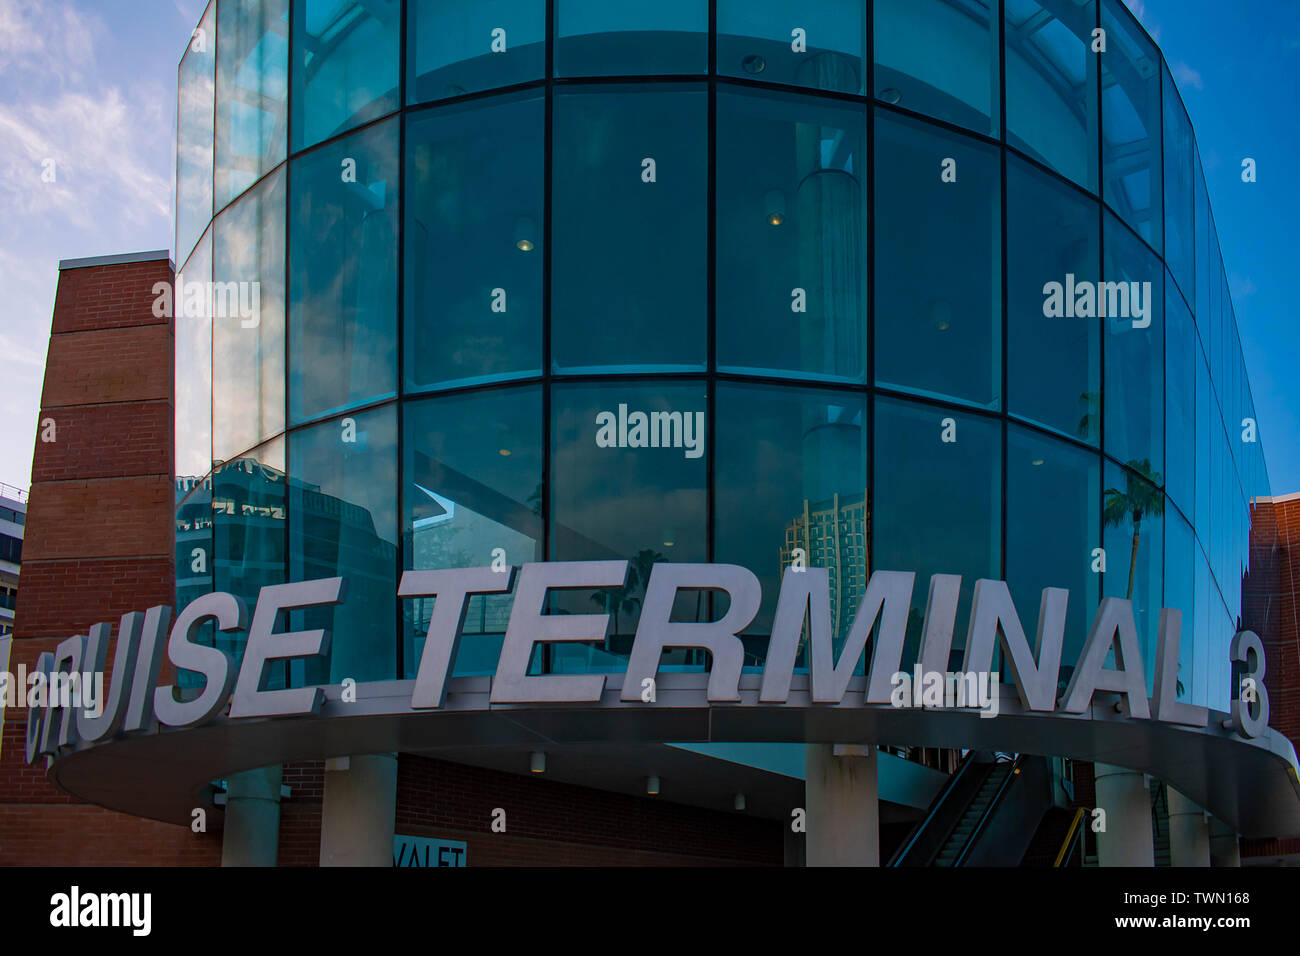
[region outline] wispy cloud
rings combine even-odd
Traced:
[[[1160,28],[1149,13],[1143,0],[1127,0],[1127,5],[1133,14],[1157,43],[1160,39]]]
[[[98,0],[0,0],[0,299],[5,309],[0,324],[0,353],[9,362],[0,383],[0,480],[25,485],[29,473],[46,347],[60,259],[170,246],[172,135],[175,106],[175,63],[184,48],[186,33],[203,10],[197,0],[179,0],[175,15],[168,0],[138,0],[138,15],[105,23]],[[193,8],[193,20],[178,26]]]
[[[1230,288],[1234,299],[1239,299],[1251,296],[1258,291],[1258,287],[1249,275],[1244,276],[1234,273],[1229,276]]]
[[[1184,89],[1191,88],[1198,90],[1203,90],[1203,78],[1199,72],[1186,64],[1181,62],[1171,62],[1170,67],[1171,75],[1179,87]]]

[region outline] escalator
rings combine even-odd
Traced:
[[[1046,757],[998,755],[984,752],[970,752],[940,792],[921,821],[890,860],[888,866],[1019,866],[1045,813],[1052,805],[1052,770]]]

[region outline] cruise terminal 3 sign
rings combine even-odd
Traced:
[[[1160,611],[1151,696],[1130,601],[1103,598],[1062,694],[1060,684],[1068,591],[1044,588],[1033,642],[1027,637],[1005,582],[981,579],[974,584],[960,673],[949,674],[962,577],[943,573],[931,577],[915,659],[903,661],[915,574],[881,569],[872,573],[846,640],[837,654],[831,629],[829,572],[822,567],[785,569],[761,674],[745,667],[741,634],[756,616],[762,597],[758,578],[743,566],[658,563],[650,578],[625,673],[529,674],[538,644],[605,641],[609,614],[545,614],[550,591],[621,587],[627,575],[627,561],[587,561],[404,572],[398,596],[435,598],[415,680],[385,681],[264,689],[271,664],[329,654],[332,637],[326,630],[276,630],[284,612],[344,603],[347,583],[340,577],[264,587],[252,612],[236,595],[210,592],[189,604],[172,623],[166,606],[126,615],[119,624],[111,675],[94,711],[59,705],[58,694],[28,712],[28,762],[47,757],[53,781],[83,799],[146,816],[184,823],[210,781],[229,773],[282,761],[400,750],[436,753],[441,748],[472,745],[533,749],[545,743],[759,741],[903,743],[1049,754],[1117,764],[1156,775],[1246,835],[1300,835],[1300,789],[1293,746],[1269,728],[1263,644],[1252,631],[1239,631],[1228,648],[1237,689],[1225,714],[1176,699],[1183,614],[1169,607]],[[451,677],[469,596],[513,592],[513,603],[494,676]],[[54,686],[62,675],[104,671],[112,626],[101,623],[41,656],[36,668]],[[678,591],[725,591],[725,614],[711,622],[674,622],[671,613]],[[660,654],[671,647],[705,649],[712,660],[708,673],[659,673]],[[238,668],[224,650],[198,641],[206,627],[248,634]],[[163,657],[202,678],[198,690],[158,684]],[[1007,684],[992,671],[998,650]],[[808,667],[794,670],[804,640]]]

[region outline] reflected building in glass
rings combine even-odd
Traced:
[[[403,570],[625,558],[632,567],[624,587],[553,595],[551,613],[609,613],[605,643],[552,645],[533,662],[536,672],[622,671],[654,562],[743,564],[762,582],[763,606],[744,633],[747,667],[762,667],[782,570],[800,547],[809,565],[831,569],[835,632],[846,632],[873,569],[917,572],[910,633],[917,638],[930,574],[961,574],[961,623],[977,578],[1005,579],[1031,633],[1043,587],[1070,589],[1064,662],[1074,662],[1101,597],[1132,599],[1149,681],[1161,607],[1184,612],[1180,699],[1224,710],[1231,694],[1227,647],[1240,622],[1252,499],[1270,493],[1260,445],[1242,427],[1254,408],[1195,135],[1161,53],[1120,0],[213,0],[200,25],[216,43],[190,47],[179,68],[176,256],[186,280],[257,284],[259,314],[177,319],[177,469],[197,482],[178,510],[178,604],[211,587],[252,599],[265,583],[344,575],[354,587],[344,605],[304,616],[335,635],[320,668],[290,667],[289,683],[413,678],[432,605],[394,597]],[[471,598],[454,673],[491,674],[510,609],[509,595]],[[1109,295],[1119,314],[1049,307],[1051,284]],[[681,594],[675,620],[713,620],[712,596]],[[665,670],[706,668],[702,651],[666,656]],[[208,577],[185,571],[206,547]]]

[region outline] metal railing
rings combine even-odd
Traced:
[[[0,481],[0,497],[4,497],[24,503],[28,501],[29,491],[5,483]]]
[[[1066,866],[1072,858],[1077,844],[1083,840],[1083,831],[1080,826],[1086,813],[1085,807],[1079,807],[1075,813],[1066,836],[1053,863],[1054,868]]]
[[[1020,773],[1023,755],[1003,754],[996,760],[996,764],[1004,765],[1010,763],[1009,769],[984,811],[976,822],[973,829],[953,863],[954,867],[962,866],[991,818],[997,810],[1004,795]],[[1010,761],[1001,759],[1002,756],[1012,757]]]

